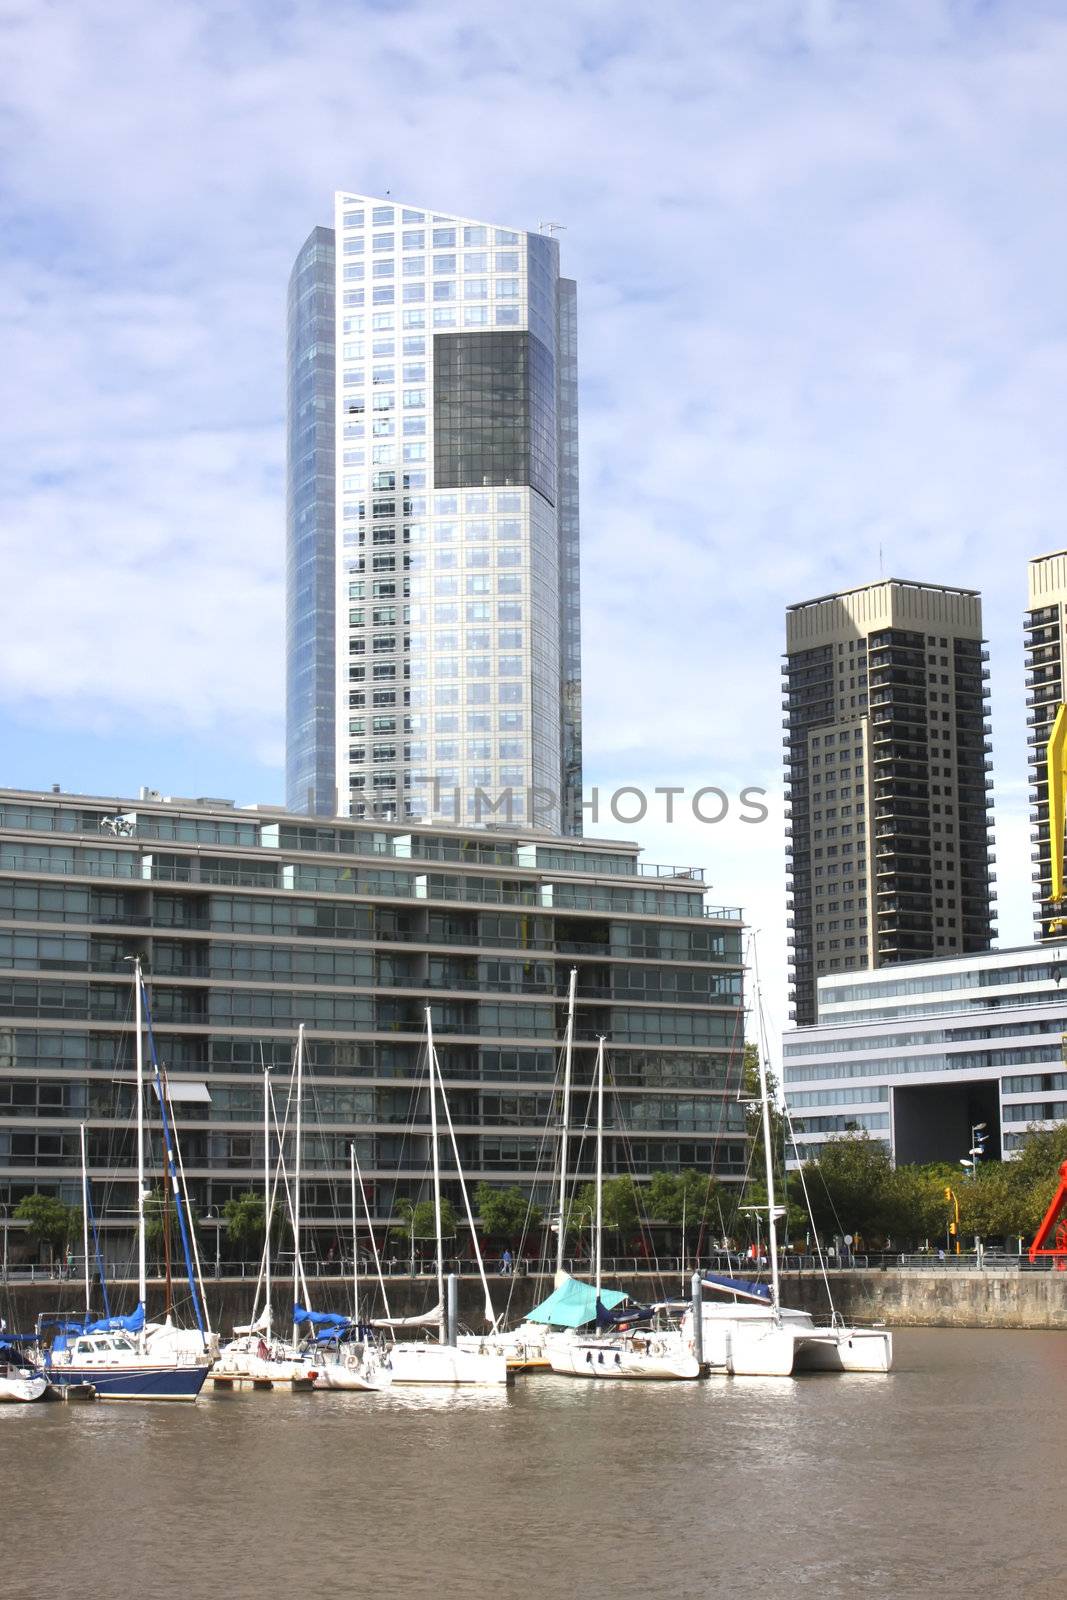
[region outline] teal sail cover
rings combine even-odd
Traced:
[[[567,1328],[580,1328],[596,1321],[597,1294],[595,1286],[568,1277],[549,1297],[527,1314],[524,1321]],[[622,1291],[602,1289],[599,1297],[601,1305],[610,1310],[628,1298]]]

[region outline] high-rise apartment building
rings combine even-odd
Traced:
[[[362,195],[337,194],[333,229],[316,228],[302,248],[291,280],[289,316],[289,483],[287,800],[290,808],[314,813],[455,822],[503,821],[568,833],[581,832],[581,750],[576,326],[576,285],[560,276],[556,239]]]
[[[992,931],[988,830],[991,826],[988,698],[980,596],[974,591],[888,580],[789,607],[787,614],[787,652],[783,666],[790,892],[790,959],[794,1016],[802,1027],[816,1022],[816,978],[826,973],[987,949]]]
[[[1028,567],[1028,609],[1025,626],[1028,742],[1029,752],[1034,913],[1038,938],[1050,938],[1049,922],[1054,913],[1048,903],[1051,892],[1051,858],[1046,750],[1056,712],[1064,697],[1064,670],[1067,647],[1067,550],[1030,560]]]

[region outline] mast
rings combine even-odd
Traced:
[[[270,1152],[270,1110],[269,1067],[263,1062],[263,1074],[264,1176],[265,1231],[264,1250],[266,1341],[269,1346],[272,1339],[271,1277],[270,1227],[272,1206]]]
[[[775,1321],[780,1323],[779,1277],[777,1251],[777,1232],[772,1145],[769,1108],[769,1094],[766,1069],[766,1057],[768,1045],[760,984],[757,946],[753,937],[752,947],[758,1016],[758,1043],[757,1056],[768,1209],[768,1243],[770,1259],[772,1304]]]
[[[604,1039],[602,1035],[598,1041],[597,1066],[597,1118],[595,1196],[595,1284],[596,1296],[599,1301],[602,1284],[602,1214],[603,1158],[604,1090]]]
[[[302,1092],[304,1024],[299,1025],[296,1056],[296,1095],[295,1152],[293,1203],[294,1260],[293,1277],[293,1305],[299,1303],[302,1271],[301,1254],[301,1157],[302,1135]],[[300,1325],[294,1321],[293,1328],[293,1345],[299,1343]]]
[[[568,1146],[573,1049],[574,1021],[577,969],[572,967],[569,978],[567,1023],[565,1037],[562,1121],[560,1143],[559,1220],[558,1225],[556,1271],[556,1287],[562,1282],[566,1240],[566,1197]]]
[[[435,1080],[435,1055],[433,1039],[431,1007],[426,1006],[428,1070],[435,1228],[439,1323],[439,1341],[442,1345],[446,1342],[445,1323],[445,1297],[441,1208],[440,1163],[439,1156]],[[414,1211],[412,1217],[412,1230],[414,1238]]]
[[[772,1302],[776,1322],[780,1319],[776,1216],[771,1135],[769,1109],[769,1100],[763,1042],[758,1051],[758,1064],[768,1207],[768,1237],[770,1261]]]
[[[143,1323],[146,1311],[147,1293],[144,1124],[143,1085],[144,1070],[142,1008],[142,978],[140,957],[135,957],[134,965],[136,1056],[137,1187],[138,1267],[138,1288],[139,1306],[142,1312],[142,1327],[138,1334],[138,1343],[142,1353],[145,1347]]]
[[[350,1179],[353,1257],[353,1320],[358,1332],[359,1320],[359,1285],[356,1194],[355,1143],[350,1144]]]
[[[91,1285],[89,1253],[89,1201],[86,1144],[86,1126],[83,1122],[80,1126],[80,1141],[82,1180],[83,1237],[84,1265],[84,1287],[86,1323],[88,1323],[90,1315],[90,1289]]]

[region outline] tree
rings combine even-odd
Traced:
[[[543,1212],[516,1186],[497,1188],[483,1181],[479,1183],[475,1197],[475,1206],[485,1235],[491,1239],[511,1240],[531,1231],[536,1232],[542,1226]]]
[[[632,1230],[638,1219],[638,1194],[633,1179],[627,1174],[604,1180],[602,1192],[602,1228],[617,1235]],[[575,1197],[568,1219],[568,1232],[577,1232],[595,1219],[596,1197],[595,1185],[591,1183],[582,1186]]]
[[[266,1207],[263,1197],[252,1191],[245,1191],[240,1195],[225,1202],[223,1212],[228,1240],[240,1258],[245,1260],[253,1258],[261,1252],[264,1240]]]
[[[403,1199],[397,1202],[397,1211],[401,1221],[395,1229],[397,1236],[409,1242],[431,1241],[435,1240],[435,1214],[433,1202],[425,1200],[414,1203],[408,1199]],[[453,1205],[447,1197],[441,1199],[441,1231],[443,1240],[454,1239],[457,1232],[457,1220]]]
[[[888,1145],[864,1132],[827,1141],[818,1160],[805,1163],[804,1172],[811,1204],[813,1223],[820,1232],[835,1234],[858,1233],[865,1237],[885,1237],[890,1230],[885,1226],[891,1207],[893,1172]]]
[[[743,1047],[741,1093],[746,1105],[746,1125],[749,1137],[762,1143],[762,1114],[759,1069],[759,1048],[750,1040]],[[785,1148],[787,1133],[786,1119],[781,1109],[781,1098],[776,1078],[768,1066],[766,1070],[771,1132],[771,1147],[777,1163],[778,1154]]]
[[[711,1175],[701,1175],[690,1168],[679,1172],[654,1172],[644,1192],[645,1208],[650,1219],[674,1226],[685,1224],[687,1230],[705,1225],[709,1218],[718,1218],[719,1181]]]
[[[36,1192],[21,1199],[14,1213],[15,1219],[26,1223],[28,1232],[39,1248],[47,1245],[50,1259],[54,1260],[56,1251],[62,1249],[76,1234],[81,1222],[81,1211],[64,1204],[56,1197]]]

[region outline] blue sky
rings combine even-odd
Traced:
[[[580,281],[587,782],[780,787],[779,657],[785,604],[885,574],[981,587],[992,651],[999,868],[1005,940],[1030,937],[1021,634],[1027,556],[1064,546],[1067,196],[1067,16],[1059,4],[812,0],[645,4],[596,0],[261,6],[88,0],[76,7],[12,1],[5,9],[3,252],[5,518],[0,526],[0,783],[122,793],[144,782],[170,793],[278,801],[282,793],[284,295],[292,255],[313,224],[328,221],[334,187],[382,193],[519,226],[559,221],[564,268]],[[724,901],[744,905],[763,932],[771,1018],[784,1016],[780,802],[766,825],[602,827],[642,838],[652,859],[702,862]]]

